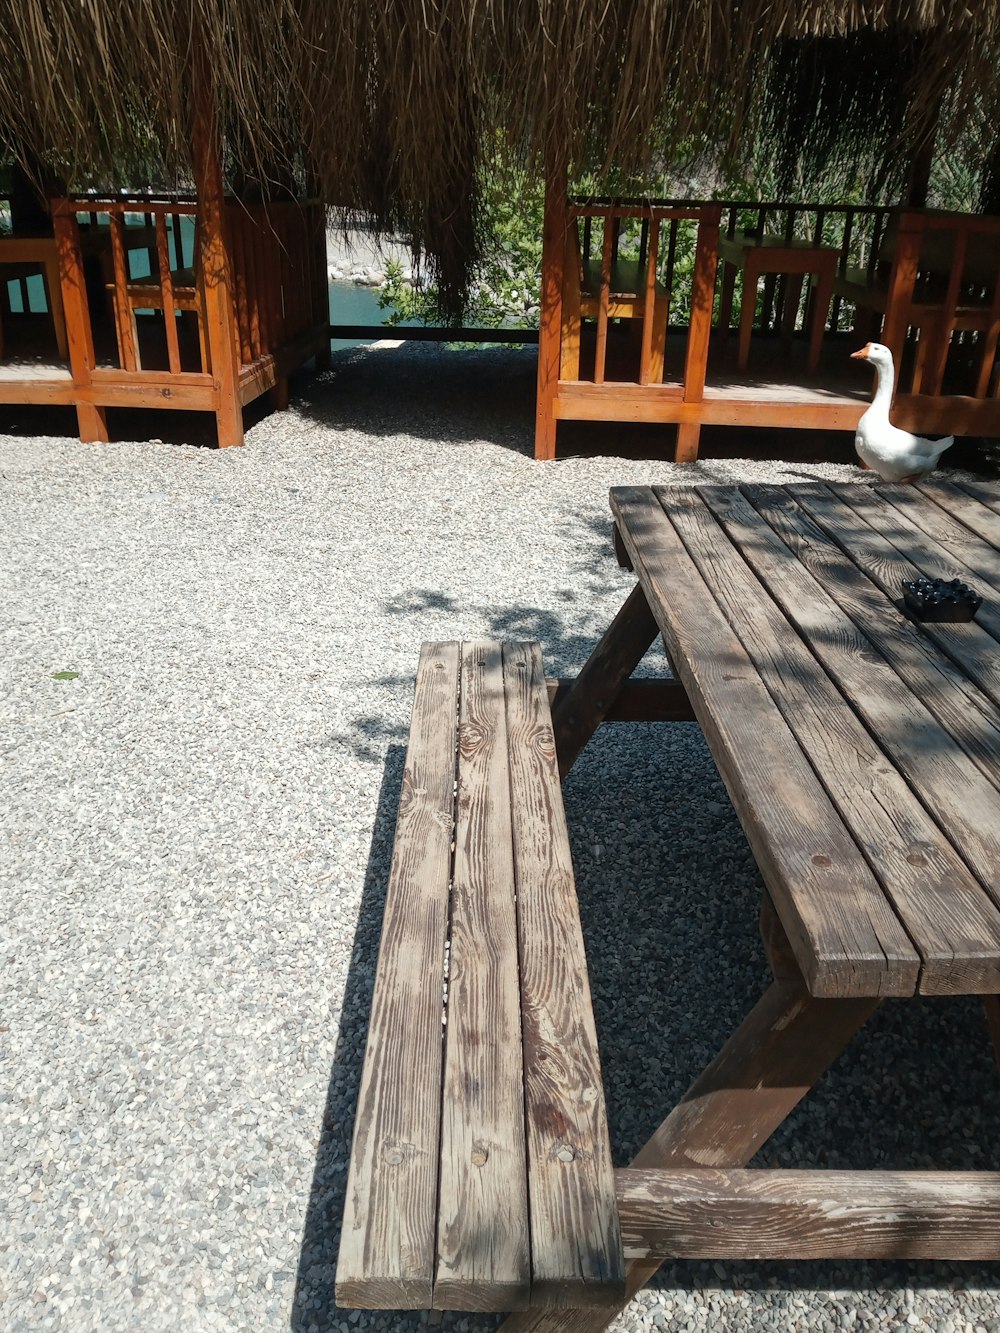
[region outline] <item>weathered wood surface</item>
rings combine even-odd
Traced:
[[[775,1170],[628,1170],[617,1172],[619,1208],[627,1258],[666,1256],[673,1258],[779,1259],[875,1258],[999,1261],[1000,1257],[1000,1172],[922,1172]]]
[[[602,723],[635,722],[695,721],[695,716],[683,685],[675,679],[650,678],[626,680],[603,716]],[[577,687],[576,678],[547,681],[549,700],[554,715]]]
[[[504,676],[510,761],[510,789],[521,969],[521,1009],[532,1260],[531,1304],[548,1304],[614,1304],[624,1296],[624,1274],[609,1137],[587,967],[540,650],[537,644],[504,645]]]
[[[955,515],[960,511],[990,532],[992,510],[977,498],[946,488],[952,512],[910,488],[812,485],[613,491],[612,500],[622,539],[734,801],[808,985],[817,994],[957,993],[1000,992],[1000,725],[998,656],[990,624],[924,626],[899,609],[900,579],[920,571],[941,575],[957,551],[1000,586],[1000,556]],[[825,846],[810,854],[852,869],[866,895],[864,903],[840,876],[802,878],[803,853],[820,831],[837,825],[837,861]],[[761,755],[772,778],[779,770],[774,744],[782,746],[781,773],[804,772],[814,785],[765,783]],[[817,824],[818,790],[829,802],[825,825]],[[830,939],[841,950],[837,968],[830,970]],[[944,557],[935,547],[936,535],[950,542]]]
[[[372,1308],[517,1309],[531,1304],[614,1307],[624,1297],[624,1269],[598,1048],[544,672],[538,644],[426,644],[421,657],[356,1126],[337,1278],[339,1304]]]
[[[439,1308],[520,1308],[530,1299],[530,1269],[514,866],[506,713],[500,644],[463,644],[444,1080],[437,1263],[433,1304]]]
[[[811,991],[822,996],[913,994],[921,959],[744,647],[712,595],[656,496],[649,489],[621,488],[612,491],[612,507],[637,574],[741,821]]]
[[[734,1034],[632,1161],[632,1169],[745,1166],[848,1044],[879,1005],[878,999],[822,1000],[809,996],[800,979],[773,983]],[[562,1311],[519,1312],[503,1323],[504,1333],[599,1333],[614,1316],[604,1311]],[[631,1295],[649,1281],[661,1264],[660,1257],[628,1260],[627,1291]]]
[[[421,653],[388,888],[369,1031],[357,1111],[336,1280],[338,1303],[373,1308],[430,1308],[433,1290],[440,1126],[439,1115],[442,1055],[443,978],[448,924],[448,880],[450,875],[459,657],[457,644],[426,644]],[[441,718],[454,718],[450,730]]]
[[[657,623],[641,586],[637,586],[629,596],[576,679],[574,686],[562,699],[553,713],[553,723],[561,777],[565,777],[581,751],[613,706],[622,688],[657,636]]]

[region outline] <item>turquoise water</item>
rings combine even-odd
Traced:
[[[378,289],[348,282],[331,282],[329,286],[330,308],[330,319],[332,324],[358,324],[375,325],[383,323],[389,311],[380,308],[378,304]],[[335,350],[364,345],[356,340],[331,339],[331,347]],[[411,326],[419,324],[417,320],[405,320],[403,324]],[[393,337],[392,328],[387,328],[384,337]]]
[[[379,325],[383,323],[388,312],[379,308],[377,289],[348,282],[334,282],[329,284],[330,323]],[[44,280],[40,274],[21,280],[11,280],[7,285],[10,311],[22,314],[26,294],[28,311],[44,314],[47,310]],[[193,267],[194,225],[192,217],[181,217],[183,267]],[[130,276],[136,279],[149,276],[150,270],[148,250],[141,249],[128,252]],[[335,349],[361,345],[355,340],[334,339],[331,345]],[[173,231],[168,229],[171,265],[176,265]],[[420,322],[408,319],[407,324],[416,324]],[[391,337],[391,330],[387,329],[386,336]]]

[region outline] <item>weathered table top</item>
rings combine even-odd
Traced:
[[[611,492],[612,508],[628,555],[733,801],[811,993],[828,997],[998,992],[1000,984],[1000,486],[933,483],[914,486],[807,483],[782,487],[619,488]],[[984,597],[976,620],[965,624],[921,624],[903,613],[901,581],[919,575],[963,579]]]

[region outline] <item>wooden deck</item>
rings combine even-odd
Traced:
[[[696,459],[701,428],[708,425],[854,431],[873,387],[849,372],[848,354],[877,336],[893,351],[897,374],[893,418],[898,425],[932,435],[1000,436],[1000,220],[969,215],[809,205],[759,205],[690,201],[566,200],[564,182],[550,181],[546,203],[536,428],[536,458],[554,458],[558,422],[576,420],[676,425],[676,462]],[[764,264],[763,286],[740,291],[740,357],[732,328],[732,264],[718,295],[718,260],[737,236],[743,249],[766,250],[769,255],[823,256],[823,275],[811,271],[819,262]],[[615,288],[620,245],[629,245],[638,256],[627,302]],[[830,281],[830,262],[861,277],[846,295]],[[661,356],[663,322],[674,329]],[[978,256],[975,273],[966,265],[966,255]],[[739,231],[755,211],[756,227]]]

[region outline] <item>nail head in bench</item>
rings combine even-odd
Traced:
[[[337,1271],[337,1303],[366,1308],[507,1310],[537,1306],[616,1306],[624,1297],[624,1268],[595,1026],[541,655],[537,643],[426,643],[421,651],[352,1154]]]

